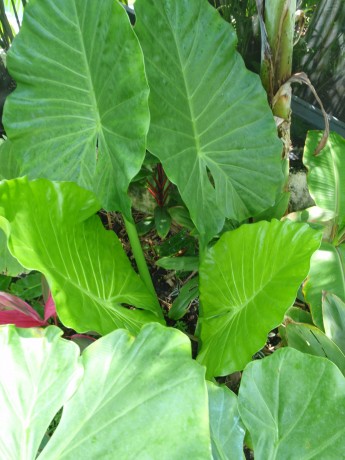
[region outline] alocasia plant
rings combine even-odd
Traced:
[[[209,250],[200,267],[200,288],[201,310],[199,318],[201,348],[197,359],[207,366],[208,376],[225,375],[244,368],[254,354],[265,344],[268,332],[282,322],[285,312],[293,302],[300,284],[308,273],[310,256],[319,247],[321,235],[307,226],[286,221],[280,222],[274,220],[270,223],[266,222],[242,226],[238,229],[224,234],[213,248]]]
[[[104,334],[110,332],[116,328],[123,327],[134,333],[138,332],[142,324],[153,321],[163,321],[159,305],[155,297],[149,292],[133,269],[115,233],[105,230],[98,216],[93,215],[101,207],[93,193],[81,188],[72,182],[55,183],[44,179],[30,182],[24,178],[2,182],[0,186],[0,225],[8,235],[8,245],[12,255],[18,259],[22,265],[29,269],[36,269],[44,274],[50,286],[59,317],[64,324],[80,332],[92,330]],[[123,303],[138,307],[136,310],[125,308]]]
[[[122,329],[107,335],[88,347],[79,359],[79,347],[60,338],[61,331],[53,325],[45,329],[16,329],[12,326],[0,326],[0,355],[7,366],[0,366],[0,432],[0,456],[5,460],[34,459],[45,431],[59,408],[64,407],[61,420],[52,438],[39,456],[39,460],[87,458],[101,459],[190,458],[211,459],[211,447],[209,429],[207,391],[203,368],[191,359],[189,341],[187,337],[179,331],[165,328],[157,324],[150,324],[143,328],[136,339]]]
[[[89,346],[78,359],[79,348],[61,339],[59,328],[21,330],[11,326],[0,328],[0,352],[8,366],[0,366],[1,433],[0,450],[4,457],[33,459],[52,417],[64,405],[62,420],[39,459],[84,457],[102,458],[211,458],[211,444],[214,458],[241,458],[243,431],[238,417],[236,397],[225,389],[210,385],[208,397],[202,365],[191,360],[189,340],[180,333],[163,327],[163,315],[151,285],[135,273],[115,233],[105,230],[96,212],[102,207],[122,212],[128,224],[132,220],[127,188],[143,163],[146,146],[161,161],[169,180],[177,187],[188,210],[186,218],[197,230],[200,246],[200,317],[197,333],[201,343],[198,360],[206,365],[209,378],[243,369],[266,340],[267,333],[281,322],[309,268],[310,255],[320,246],[320,233],[304,225],[287,222],[261,222],[224,233],[211,250],[206,245],[221,231],[227,218],[237,225],[272,206],[283,185],[281,146],[259,77],[246,70],[237,50],[234,31],[205,0],[136,0],[137,24],[133,30],[121,5],[112,0],[31,0],[27,6],[22,28],[8,56],[8,66],[18,86],[6,103],[4,122],[9,140],[0,147],[1,178],[10,179],[0,184],[0,227],[4,230],[11,255],[25,268],[43,272],[49,284],[62,324],[79,332],[95,331],[105,336]],[[277,387],[276,373],[292,374],[302,387],[308,380],[298,371],[305,367],[309,379],[323,371],[339,395],[344,388],[343,376],[331,363],[290,350],[278,353],[268,360],[250,365],[245,371],[239,403],[240,414],[251,435],[258,458],[275,458],[270,451],[289,456],[288,445],[271,429],[256,423],[271,405],[278,416],[292,401],[286,388]],[[337,407],[325,384],[318,393],[310,397],[298,425],[289,424],[286,439],[295,434],[316,415],[318,402],[329,397],[327,418],[332,409],[338,428],[343,399]],[[269,406],[253,410],[252,393],[264,394],[269,387],[275,390]],[[254,391],[249,375],[257,372],[261,379]],[[140,245],[134,227],[128,227],[130,239]],[[339,437],[333,436],[333,452],[339,452]],[[228,432],[216,423],[224,420],[230,424]],[[339,208],[326,205],[333,218]],[[188,267],[198,268],[195,257]],[[273,420],[273,428],[282,424]]]
[[[244,371],[239,394],[239,409],[242,420],[249,431],[254,445],[255,458],[269,460],[296,459],[302,460],[321,459],[338,459],[344,456],[344,439],[345,431],[343,420],[345,409],[345,378],[334,364],[325,359],[304,354],[289,348],[276,351],[270,358],[250,363]]]

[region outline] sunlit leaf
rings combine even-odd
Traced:
[[[148,291],[139,277],[134,271],[115,233],[105,230],[98,216],[93,215],[100,206],[94,195],[72,183],[54,183],[44,179],[31,182],[24,178],[0,183],[0,225],[9,236],[9,249],[25,267],[37,270],[44,274],[49,284],[59,317],[64,325],[80,332],[94,330],[103,335],[119,327],[127,328],[134,333],[138,332],[143,324],[152,321],[162,321],[162,314],[156,298]],[[134,306],[138,309],[127,309],[123,304]]]
[[[200,296],[201,308],[199,318],[201,348],[197,359],[207,366],[207,375],[212,376],[226,375],[238,370],[242,370],[256,352],[265,345],[268,333],[282,322],[286,311],[294,302],[298,288],[308,272],[310,257],[319,246],[321,235],[304,224],[296,224],[289,221],[280,222],[273,219],[270,223],[264,222],[242,226],[238,229],[224,234],[220,239],[207,253],[200,267]]]

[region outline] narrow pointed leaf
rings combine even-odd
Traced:
[[[329,243],[323,242],[319,250],[312,255],[310,269],[303,291],[306,299],[310,306],[314,322],[319,328],[323,330],[322,306],[322,291],[330,292],[336,295],[343,301],[345,301],[345,244],[335,247]]]
[[[17,329],[13,326],[1,326],[0,331],[0,354],[1,358],[0,375],[0,455],[2,459],[11,460],[23,459],[28,460],[34,460],[42,439],[51,421],[59,409],[74,392],[82,374],[82,368],[78,363],[79,349],[76,345],[60,338],[62,331],[54,326],[50,326],[45,329]]]
[[[46,318],[42,320],[36,311],[27,303],[20,298],[16,296],[4,292],[0,292],[0,324],[13,324],[19,327],[38,327],[47,325]]]
[[[309,131],[307,137],[303,156],[303,160],[309,171],[307,178],[310,192],[317,205],[325,210],[334,212],[334,223],[341,231],[345,226],[345,139],[337,133],[330,132],[327,144],[317,156],[313,154],[323,134],[323,131]]]
[[[250,363],[244,371],[239,392],[239,411],[243,421],[250,433],[254,446],[254,454],[257,459],[285,460],[289,459],[308,460],[341,459],[344,455],[344,443],[345,429],[344,425],[345,403],[345,378],[334,364],[326,359],[305,354],[288,347],[277,351],[268,358]]]
[[[218,386],[208,381],[207,384],[209,402],[210,424],[213,460],[243,460],[243,443],[245,431],[240,420],[236,395],[229,390],[226,386]]]
[[[137,0],[136,5],[137,22],[135,28],[143,49],[150,90],[150,105],[151,121],[148,139],[149,150],[159,158],[169,179],[176,184],[195,224],[203,240],[210,240],[223,226],[225,217],[240,221],[256,214],[274,204],[276,191],[282,180],[281,161],[281,144],[277,137],[274,121],[258,76],[247,71],[240,56],[236,51],[236,36],[234,30],[206,0],[161,0]]]
[[[105,334],[119,327],[127,328],[134,333],[138,332],[143,323],[160,320],[161,312],[155,297],[149,292],[131,266],[115,233],[104,229],[99,218],[93,214],[99,209],[99,205],[93,194],[72,183],[53,183],[44,179],[31,182],[24,178],[5,182],[0,185],[0,224],[7,234],[9,249],[26,268],[35,269],[44,274],[49,284],[59,317],[65,326],[72,328],[79,332],[92,330]],[[135,306],[141,309],[134,310],[123,307],[123,303]]]
[[[302,224],[296,224],[289,221],[280,222],[273,219],[270,223],[264,222],[242,226],[238,229],[224,234],[216,244],[208,252],[200,267],[200,292],[201,310],[199,319],[201,347],[197,360],[207,366],[207,375],[212,376],[226,375],[235,371],[242,370],[256,352],[265,345],[268,333],[282,322],[285,312],[293,303],[298,289],[308,272],[310,257],[320,244],[321,234]]]
[[[177,320],[183,317],[187,312],[192,301],[199,296],[199,281],[198,277],[194,277],[185,283],[182,287],[177,298],[173,302],[168,314],[169,318]]]
[[[323,322],[326,335],[337,344],[344,354],[345,352],[345,302],[335,295],[328,292],[323,295],[322,308]]]
[[[145,325],[135,341],[126,331],[119,330],[104,337],[88,347],[83,353],[82,360],[85,370],[83,380],[74,396],[65,404],[60,424],[46,448],[40,456],[39,460],[70,460],[78,458],[87,458],[107,460],[120,459],[162,459],[166,458],[187,459],[211,459],[207,395],[204,373],[204,369],[191,359],[189,339],[177,330],[164,328],[157,324]]]
[[[130,218],[130,204],[127,193],[129,183],[139,170],[145,155],[145,139],[149,123],[149,117],[147,100],[148,92],[141,49],[133,32],[126,13],[122,6],[112,0],[97,2],[93,0],[56,0],[29,2],[26,8],[22,27],[8,55],[8,68],[18,86],[6,103],[4,115],[4,125],[19,163],[21,174],[27,174],[32,178],[44,177],[54,180],[71,180],[95,192],[104,208],[123,211]]]

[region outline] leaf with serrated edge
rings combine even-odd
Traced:
[[[287,221],[281,222],[274,220],[242,226],[236,230],[223,234],[219,241],[208,251],[200,267],[200,295],[201,309],[199,320],[201,347],[197,360],[207,366],[207,376],[226,375],[244,368],[254,353],[264,346],[268,333],[282,322],[285,312],[293,303],[298,289],[308,272],[310,257],[320,244],[321,234],[311,229],[305,224],[298,224]]]
[[[98,216],[93,215],[101,207],[94,195],[73,183],[56,183],[43,179],[30,182],[24,178],[4,182],[0,184],[0,218],[0,225],[7,233],[10,252],[26,267],[37,270],[44,274],[49,284],[59,317],[65,326],[72,328],[79,332],[92,330],[105,334],[117,328],[126,328],[136,334],[143,324],[152,321],[162,321],[162,314],[157,301],[134,271],[115,233],[105,230]],[[126,308],[122,304],[135,305],[136,310]]]

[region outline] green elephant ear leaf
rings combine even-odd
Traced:
[[[298,224],[287,221],[281,222],[274,220],[248,225],[242,225],[239,229],[223,234],[219,241],[208,251],[200,267],[200,294],[201,310],[198,323],[200,331],[201,347],[197,360],[207,366],[207,376],[226,375],[244,368],[247,363],[251,361],[253,355],[264,346],[269,332],[283,321],[284,314],[294,301],[299,287],[308,272],[310,258],[313,252],[319,247],[321,234],[303,224]]]
[[[170,180],[176,184],[202,239],[208,241],[223,227],[225,217],[241,221],[266,209],[274,204],[276,192],[282,181],[281,156],[281,143],[277,137],[274,121],[258,76],[246,70],[243,60],[236,51],[236,36],[234,30],[206,0],[161,0],[137,0],[136,5],[137,22],[135,28],[143,49],[150,90],[149,100],[151,121],[147,147],[161,161]]]
[[[6,236],[2,230],[0,230],[0,274],[8,276],[15,277],[26,272],[27,271],[10,253],[7,247],[7,240]]]
[[[148,291],[139,277],[134,271],[115,233],[105,230],[98,216],[93,215],[101,207],[94,195],[73,183],[55,183],[42,179],[31,182],[24,178],[1,182],[0,187],[0,225],[8,236],[8,244],[10,251],[25,268],[37,270],[44,274],[50,287],[59,316],[64,325],[80,332],[92,330],[105,334],[117,328],[126,328],[136,335],[144,323],[155,321],[162,321],[162,314],[156,298]],[[123,304],[135,306],[137,310],[126,308]]]
[[[122,211],[130,219],[130,203],[127,193],[129,183],[139,170],[144,158],[146,136],[149,124],[148,91],[141,50],[123,7],[113,0],[98,2],[91,0],[32,1],[26,6],[22,27],[8,55],[8,68],[18,86],[6,103],[4,114],[4,126],[15,151],[20,165],[21,175],[25,174],[34,179],[44,177],[53,180],[64,180],[73,181],[95,193],[99,198],[103,208]]]
[[[315,149],[321,139],[323,131],[309,131],[307,136],[303,158],[304,163],[309,171],[307,178],[310,192],[317,205],[326,210],[334,212],[334,219],[333,221],[336,226],[336,232],[341,233],[345,228],[345,139],[337,133],[331,132],[326,145],[318,155],[314,155]]]
[[[344,354],[337,345],[318,328],[308,324],[303,324],[289,323],[286,328],[286,334],[288,345],[304,353],[308,353],[312,355],[319,356],[327,358],[335,364],[345,376],[345,358]]]
[[[314,253],[311,259],[310,270],[306,281],[303,290],[306,300],[310,306],[314,323],[321,329],[324,330],[322,312],[322,291],[330,292],[336,295],[343,301],[345,301],[345,244],[335,247],[331,243],[323,242],[319,250]]]
[[[102,338],[90,346],[83,352],[82,361],[85,370],[83,379],[77,391],[64,407],[60,424],[39,459],[44,460],[70,460],[78,458],[95,459],[161,459],[165,458],[188,459],[210,459],[211,455],[206,384],[204,378],[204,369],[191,359],[189,339],[179,331],[165,328],[157,324],[145,325],[135,340],[126,331],[118,330]]]
[[[288,347],[277,351],[268,358],[250,363],[244,371],[239,392],[239,409],[242,420],[249,431],[254,445],[255,458],[275,460],[288,459],[308,460],[339,459],[344,456],[344,447],[345,379],[338,368],[327,359],[308,355]]]
[[[219,386],[207,381],[208,396],[209,400],[209,411],[212,449],[213,460],[243,460],[243,443],[245,431],[240,420],[238,409],[237,396],[233,393],[225,386]]]
[[[322,303],[322,311],[324,327],[326,335],[334,342],[336,343],[343,353],[345,353],[345,302],[335,295],[328,292],[324,293]]]
[[[76,389],[83,373],[83,369],[78,362],[79,354],[79,348],[74,344],[60,338],[62,331],[54,326],[43,329],[17,329],[11,325],[0,327],[0,352],[2,365],[0,367],[0,403],[1,407],[0,416],[0,450],[2,459],[13,460],[21,458],[30,460],[34,459],[47,428],[56,413]]]

